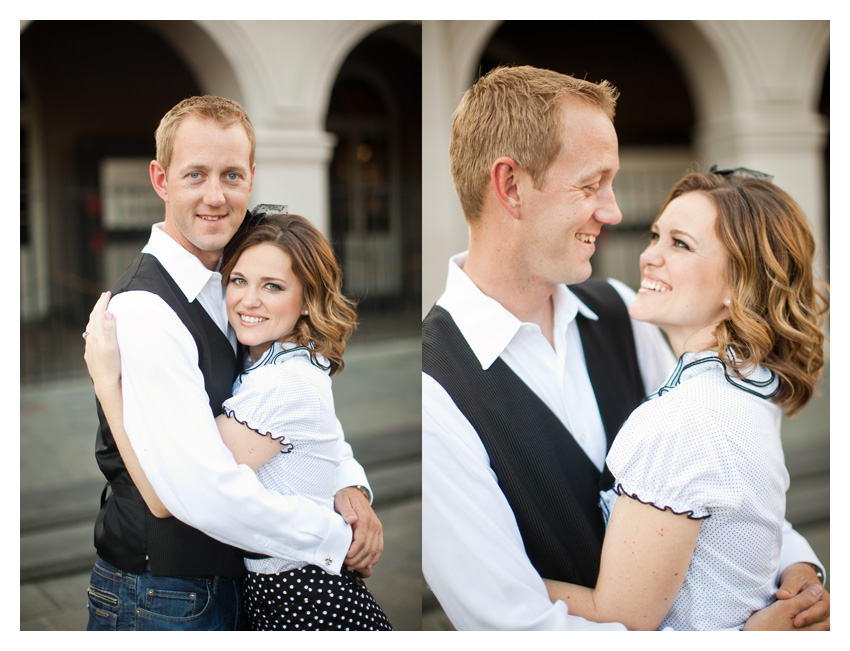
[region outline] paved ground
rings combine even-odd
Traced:
[[[92,528],[103,480],[92,457],[96,419],[90,380],[83,378],[21,388],[20,484],[21,492],[21,554],[20,625],[22,630],[84,630],[86,621],[86,590],[94,554]],[[366,468],[376,496],[375,507],[385,530],[385,552],[368,585],[397,630],[420,630],[422,594],[421,565],[421,441],[420,343],[418,338],[352,343],[346,356],[346,369],[333,381],[337,410],[356,456]]]

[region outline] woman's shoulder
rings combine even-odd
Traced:
[[[678,448],[682,443],[681,439],[686,438],[694,445],[704,444],[720,436],[725,436],[725,412],[730,406],[724,394],[728,389],[724,386],[722,368],[715,365],[703,366],[700,373],[669,383],[642,403],[627,419],[613,443],[621,452],[628,449],[632,455],[649,449]]]
[[[234,388],[234,394],[228,401],[229,406],[239,405],[268,415],[269,422],[284,423],[299,415],[308,414],[314,416],[333,404],[331,380],[327,370],[313,360],[309,350],[305,348],[288,347],[271,350],[240,376]]]
[[[778,392],[780,380],[774,372],[760,365],[748,365],[735,368],[729,365],[715,351],[705,351],[701,353],[686,353],[679,360],[676,370],[660,392],[660,394],[674,386],[682,386],[688,391],[697,393],[710,389],[734,393],[735,389],[754,396],[768,399]],[[729,363],[736,363],[735,354],[730,348],[727,354]]]
[[[330,384],[330,377],[323,358],[313,359],[308,349],[303,347],[279,348],[277,350],[273,347],[262,356],[258,361],[243,372],[234,384],[234,392],[276,392],[285,387],[291,388],[300,385],[322,387]]]
[[[308,347],[287,343],[274,342],[269,350],[265,352],[259,360],[246,370],[243,376],[251,374],[269,375],[292,374],[329,375],[330,369],[330,363],[322,356],[317,354]]]
[[[644,502],[667,505],[676,513],[692,512],[690,517],[706,517],[706,506],[735,508],[741,501],[735,447],[723,417],[696,392],[692,394],[693,382],[688,387],[683,383],[663,394],[642,404],[628,419],[616,437],[606,458],[607,465],[624,491]]]

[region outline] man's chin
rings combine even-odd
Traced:
[[[578,268],[573,268],[569,270],[568,279],[562,284],[571,285],[578,284],[584,282],[590,278],[592,271],[590,263],[589,262]]]
[[[219,230],[214,233],[198,234],[194,242],[197,247],[203,250],[208,251],[223,250],[224,248],[236,233],[238,229],[233,227],[233,223],[231,220],[225,229],[224,225],[221,230]]]

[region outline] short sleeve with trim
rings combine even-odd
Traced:
[[[287,360],[279,359],[250,369],[236,382],[241,384],[234,396],[225,401],[223,408],[225,414],[237,420],[258,433],[280,441],[284,452],[292,451],[292,432],[304,437],[319,433],[318,428],[324,421],[324,415],[329,406],[333,409],[330,379],[327,371],[314,365],[309,359],[309,351],[291,349],[286,351]]]
[[[733,448],[719,423],[704,409],[674,390],[667,394],[645,403],[633,413],[616,438],[607,458],[607,464],[615,478],[615,489],[643,502],[696,519],[708,517],[724,510],[734,512],[741,508],[743,500],[742,480]]]

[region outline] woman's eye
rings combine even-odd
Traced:
[[[280,291],[281,289],[282,288],[278,285],[273,283],[267,283],[266,286],[269,289],[273,291]]]
[[[686,243],[679,239],[674,238],[673,243],[675,248],[681,248],[690,251],[690,248]]]
[[[651,231],[648,236],[648,238],[650,242],[654,242],[658,240],[660,235],[656,232]]]
[[[246,284],[246,281],[242,278],[235,277],[231,278],[231,282],[232,284],[240,286]]]

